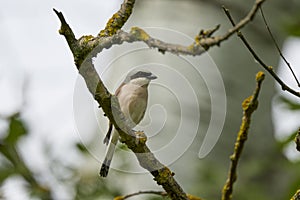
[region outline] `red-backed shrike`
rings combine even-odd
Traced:
[[[136,72],[136,70],[129,73],[123,82],[116,91],[115,94],[118,98],[121,110],[124,114],[126,118],[130,120],[129,126],[133,129],[143,118],[147,107],[148,95],[148,86],[151,80],[158,78],[149,71],[140,70]],[[107,134],[104,140],[104,143],[109,145],[107,149],[106,156],[101,167],[100,176],[105,177],[107,176],[112,159],[117,143],[119,139],[119,133],[115,130],[113,130],[113,135],[111,136],[112,129],[112,124],[110,123],[109,129]],[[110,137],[111,140],[109,144]]]

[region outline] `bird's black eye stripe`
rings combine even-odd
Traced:
[[[153,73],[149,72],[140,71],[131,76],[131,80],[132,79],[143,77],[147,77],[153,75],[151,74]]]

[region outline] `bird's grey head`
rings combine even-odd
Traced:
[[[141,79],[148,80],[149,83],[152,80],[156,79],[157,77],[149,71],[145,70],[138,69],[140,70],[134,70],[128,73],[124,82],[127,83],[128,83],[133,80],[137,79]]]

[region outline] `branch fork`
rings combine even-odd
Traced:
[[[205,52],[211,47],[218,46],[251,21],[254,17],[259,7],[265,0],[256,0],[252,8],[244,19],[243,19],[232,28],[227,31],[224,35],[212,36],[219,28],[219,26],[207,31],[201,31],[196,37],[194,43],[189,46],[185,46],[177,44],[171,44],[152,37],[142,29],[137,27],[131,28],[130,32],[126,32],[121,29],[128,19],[132,12],[135,0],[124,0],[119,11],[116,12],[108,22],[105,28],[95,37],[90,35],[81,37],[76,40],[75,35],[70,27],[67,23],[62,13],[54,9],[54,11],[58,17],[61,23],[61,27],[59,33],[64,36],[74,57],[75,64],[81,75],[84,79],[89,90],[92,95],[116,129],[119,133],[121,138],[121,142],[125,143],[135,154],[141,166],[149,171],[153,176],[158,185],[162,185],[168,196],[172,199],[176,200],[199,199],[190,195],[187,195],[173,177],[174,173],[168,168],[158,161],[146,144],[147,139],[145,132],[134,132],[130,128],[126,119],[120,108],[117,98],[108,91],[93,65],[92,58],[94,57],[104,49],[108,49],[115,44],[119,45],[125,42],[131,43],[134,42],[143,42],[151,48],[155,48],[162,53],[168,52],[178,55],[191,55],[193,56],[200,55]]]

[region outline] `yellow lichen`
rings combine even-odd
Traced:
[[[269,71],[270,70],[273,70],[273,67],[272,66],[268,66]]]
[[[199,46],[201,38],[198,34],[195,38],[195,42],[197,46],[198,44]]]
[[[137,37],[137,39],[145,41],[149,40],[150,37],[145,31],[138,27],[132,27],[130,32]]]
[[[188,199],[191,200],[203,200],[201,198],[194,196],[190,194],[187,194]]]
[[[101,30],[99,34],[100,37],[106,37],[114,35],[117,31],[121,29],[125,22],[127,21],[128,17],[126,18],[125,16],[125,19],[122,17],[117,13],[115,13],[108,21],[104,30]]]
[[[242,104],[242,107],[244,111],[248,109],[249,105],[252,100],[253,96],[250,96],[244,100]]]
[[[114,14],[113,15],[108,21],[104,30],[101,30],[98,36],[103,37],[108,37],[113,35],[117,33],[117,31],[121,29],[131,15],[132,11],[135,1],[128,1],[127,3],[123,4],[122,5],[120,10]]]
[[[256,81],[259,82],[263,80],[264,80],[265,76],[264,72],[260,71],[256,74]]]
[[[298,190],[297,191],[293,197],[292,196],[291,200],[299,200],[300,196],[300,189]]]
[[[138,131],[135,133],[136,137],[136,144],[145,144],[147,140],[147,138],[144,132],[142,131]]]
[[[94,39],[94,36],[90,35],[85,35],[87,36],[82,36],[79,40],[82,42],[86,43]]]
[[[118,196],[113,199],[115,200],[124,200],[124,197],[122,196]]]
[[[171,177],[172,176],[172,172],[166,167],[163,168],[159,170],[159,175],[154,178],[155,181],[160,185],[161,185],[166,182],[168,181],[168,177]]]

